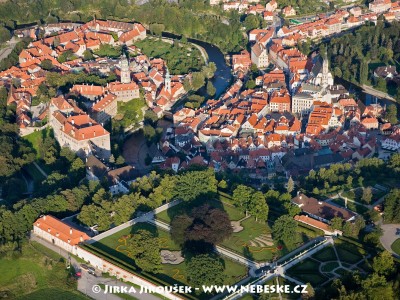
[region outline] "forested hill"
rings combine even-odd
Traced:
[[[400,67],[398,62],[400,58],[400,22],[385,23],[379,20],[376,26],[372,24],[363,26],[352,33],[344,35],[338,38],[334,38],[326,44],[331,61],[331,68],[334,72],[335,76],[340,77],[346,80],[361,84],[373,85],[380,90],[396,95],[396,86],[392,87],[390,82],[387,84],[385,80],[374,80],[373,76],[373,72],[376,67],[383,65],[394,65],[398,68]]]
[[[33,1],[27,0],[10,0],[0,4],[0,21],[9,29],[14,29],[16,25],[25,24],[34,22],[43,23],[52,23],[64,20],[87,22],[95,16],[102,19],[111,19],[129,21],[135,20],[148,25],[156,25],[158,29],[164,30],[177,34],[182,34],[188,37],[197,38],[217,45],[224,51],[239,51],[245,44],[245,39],[242,33],[239,17],[236,12],[224,13],[217,7],[210,7],[207,1],[185,0],[177,4],[168,2],[164,0],[153,0],[141,6],[133,5],[134,1],[126,0],[37,0]]]

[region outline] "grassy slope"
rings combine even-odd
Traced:
[[[39,244],[33,242],[31,245],[27,244],[23,245],[22,255],[13,254],[13,256],[0,258],[0,267],[1,271],[0,282],[0,291],[6,291],[10,298],[25,299],[88,299],[76,291],[76,285],[68,286],[67,281],[68,272],[65,268],[65,263],[60,261],[60,256],[56,253],[51,251]]]

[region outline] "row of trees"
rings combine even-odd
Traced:
[[[133,218],[136,211],[148,211],[157,207],[174,199],[186,201],[191,201],[207,197],[213,195],[217,192],[217,182],[213,170],[207,170],[203,171],[192,171],[173,176],[167,174],[162,177],[154,172],[137,180],[132,186],[132,192],[115,199],[112,198],[110,193],[104,189],[100,189],[93,197],[92,203],[83,206],[78,218],[82,223],[89,226],[98,225],[98,230],[103,231],[109,229],[111,225],[118,225]]]
[[[316,196],[325,196],[334,192],[338,192],[360,186],[362,187],[365,181],[385,182],[385,180],[390,179],[399,174],[400,164],[400,155],[394,153],[386,163],[381,159],[375,157],[371,158],[363,159],[357,162],[353,168],[349,163],[341,164],[333,164],[328,168],[322,168],[316,171],[312,169],[307,176],[300,178],[300,185],[305,192],[314,194]],[[371,197],[367,194],[362,196],[367,200]]]

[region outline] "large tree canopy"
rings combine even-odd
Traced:
[[[188,280],[191,285],[198,287],[204,285],[208,286],[215,285],[222,285],[224,281],[224,267],[220,259],[212,257],[211,255],[206,254],[202,254],[193,257],[189,262],[187,266],[187,270]]]
[[[140,230],[131,236],[127,243],[127,248],[131,256],[134,260],[137,266],[141,268],[142,270],[154,273],[158,273],[160,269],[161,265],[160,246],[160,242],[159,238],[155,237],[152,233],[146,230]]]
[[[207,205],[196,207],[191,211],[190,215],[184,214],[174,218],[171,223],[171,236],[174,241],[181,245],[186,242],[199,241],[211,244],[216,244],[221,242],[228,237],[229,237],[232,232],[231,224],[227,213],[219,208],[214,208]]]

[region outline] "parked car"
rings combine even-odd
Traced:
[[[96,276],[95,269],[93,267],[89,267],[88,269],[88,273],[91,275],[92,275]]]
[[[85,264],[80,264],[80,267],[84,270],[89,270],[89,266],[88,266]]]

